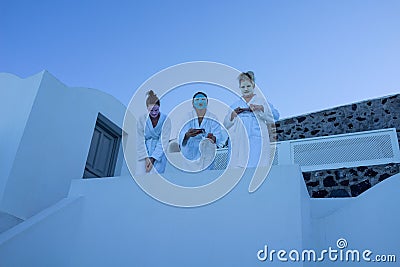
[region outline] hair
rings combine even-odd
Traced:
[[[241,73],[238,77],[239,83],[243,80],[247,80],[251,82],[253,85],[254,87],[255,85],[255,79],[254,72],[250,71],[245,72]]]
[[[146,100],[146,104],[147,106],[152,105],[156,105],[160,106],[160,101],[156,94],[155,94],[153,90],[149,90],[147,93],[148,96]]]
[[[203,95],[207,98],[208,98],[206,94],[204,92],[198,91],[200,92],[196,92],[193,96],[193,100],[197,95]]]

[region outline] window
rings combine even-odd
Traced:
[[[107,177],[114,176],[114,174],[121,138],[121,129],[100,113],[99,112],[90,146],[90,147],[84,172],[83,178],[90,178]]]

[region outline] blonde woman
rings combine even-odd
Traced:
[[[164,150],[167,149],[171,130],[171,123],[169,118],[164,114],[160,112],[160,101],[156,94],[151,89],[147,94],[146,104],[148,112],[149,113],[139,118],[137,127],[138,139],[138,162],[135,174],[154,173],[155,170],[159,173],[164,173],[167,161]]]
[[[253,72],[249,71],[240,74],[238,78],[242,97],[230,106],[231,110],[226,116],[224,120],[224,126],[230,131],[230,142],[233,147],[231,158],[231,166],[236,167],[247,167],[266,166],[269,164],[270,150],[270,143],[267,124],[273,122],[273,118],[265,99],[255,94],[255,80]],[[248,146],[249,151],[246,150]],[[248,156],[248,163],[246,163]],[[241,122],[244,127],[242,127]]]

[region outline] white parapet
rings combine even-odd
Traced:
[[[386,164],[396,162],[400,162],[400,155],[397,135],[395,127],[388,129],[384,129],[360,132],[312,138],[294,140],[277,143],[277,159],[276,164],[297,164],[301,166],[302,171],[309,171],[325,169],[335,169],[345,167],[350,167]]]
[[[276,149],[273,161],[273,165],[277,165],[296,164],[300,166],[302,171],[310,171],[328,169],[333,169],[384,164],[400,162],[400,153],[397,135],[395,128],[383,129],[344,134],[311,138],[292,140],[276,142]],[[217,149],[215,163],[216,169],[222,169],[226,168],[228,160],[228,148]],[[171,157],[180,150],[174,140],[170,145],[170,151]]]

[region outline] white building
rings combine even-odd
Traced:
[[[231,192],[214,203],[196,208],[185,208],[166,205],[154,199],[141,190],[132,178],[126,166],[120,144],[125,107],[113,97],[93,89],[67,87],[46,71],[23,80],[11,74],[0,74],[0,108],[2,116],[0,123],[0,266],[264,266],[366,266],[368,259],[375,261],[379,255],[393,262],[393,255],[400,258],[400,207],[400,174],[394,175],[357,197],[341,199],[310,199],[299,166],[290,164],[273,166],[266,180],[256,192],[250,194],[247,189],[251,179],[246,174]],[[374,262],[373,266],[398,266],[398,263],[381,263]],[[208,176],[222,171],[207,171],[195,177]],[[192,179],[191,174],[180,174],[179,179]],[[101,177],[114,176],[109,178],[87,179],[82,177]],[[360,261],[351,259],[359,253]]]

